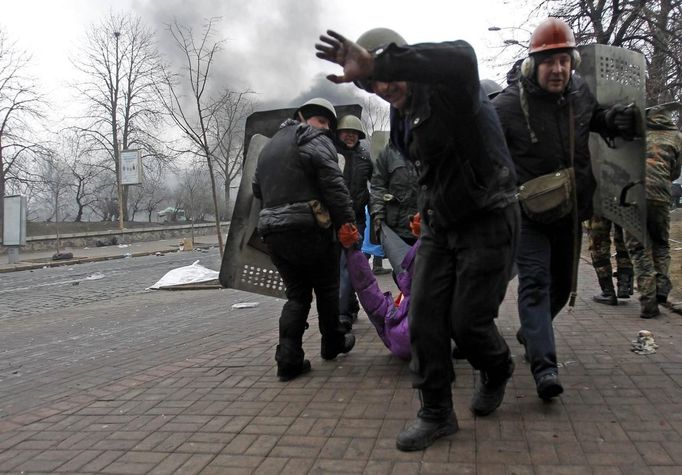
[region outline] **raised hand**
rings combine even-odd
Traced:
[[[327,35],[320,35],[319,39],[322,43],[316,43],[315,47],[317,51],[316,56],[322,59],[338,64],[343,67],[343,75],[337,75],[331,74],[327,76],[327,79],[335,83],[342,83],[356,81],[371,77],[374,70],[374,58],[367,50],[355,43],[347,39],[342,35],[331,30],[327,30]]]

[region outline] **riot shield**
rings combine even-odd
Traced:
[[[610,106],[617,103],[636,105],[639,113],[637,138],[631,142],[618,138],[609,146],[598,134],[592,133],[590,137],[590,148],[592,165],[597,185],[593,203],[595,213],[616,223],[632,234],[644,244],[647,238],[646,223],[646,197],[645,182],[646,134],[644,126],[646,64],[644,56],[640,53],[617,47],[598,44],[594,44],[579,48],[582,59],[578,72],[586,81],[591,91],[602,106]]]
[[[247,118],[245,128],[245,157],[239,189],[236,199],[220,270],[219,280],[222,286],[281,298],[285,298],[285,288],[280,276],[270,259],[265,245],[257,234],[257,226],[260,209],[260,201],[254,198],[251,185],[255,174],[258,157],[262,149],[277,131],[281,123],[292,117],[296,108],[254,112]],[[359,105],[334,106],[339,117],[348,114],[360,116],[362,109]]]

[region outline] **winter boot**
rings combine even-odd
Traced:
[[[339,317],[339,321],[341,325],[345,330],[346,332],[350,332],[352,330],[353,322],[353,318],[351,315],[345,314],[340,314]]]
[[[599,278],[599,284],[602,290],[600,294],[593,296],[593,300],[598,303],[609,305],[617,305],[618,301],[611,277],[605,278]]]
[[[649,319],[654,318],[660,314],[657,301],[654,300],[652,301],[641,302],[641,308],[640,317],[644,319]]]
[[[502,370],[492,371],[481,371],[479,382],[476,387],[471,402],[471,409],[473,413],[479,416],[485,416],[491,413],[500,406],[504,396],[507,383],[514,371],[514,364],[510,356]]]
[[[342,353],[347,353],[351,351],[355,344],[355,336],[350,333],[346,333],[341,339],[333,342],[323,337],[321,344],[321,355],[324,360],[332,360]]]
[[[309,361],[303,358],[304,354],[303,350],[299,348],[287,341],[282,341],[276,348],[276,353],[275,357],[278,367],[277,372],[277,376],[280,381],[288,381],[308,372],[312,369]]]
[[[552,372],[541,376],[536,382],[536,390],[538,395],[542,400],[547,402],[563,393],[563,387],[559,380],[557,373]]]
[[[631,269],[618,270],[616,275],[617,279],[617,298],[629,298],[633,293],[633,270]]]
[[[398,435],[396,441],[396,447],[402,451],[413,451],[422,450],[428,447],[439,438],[455,433],[459,427],[452,405],[452,399],[450,388],[438,390],[420,390],[420,397],[423,407],[418,411],[417,419]]]

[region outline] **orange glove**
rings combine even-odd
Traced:
[[[409,224],[411,231],[414,236],[418,238],[420,237],[421,225],[421,217],[419,212],[416,213],[416,214],[410,217],[410,224]]]
[[[342,246],[346,248],[350,248],[359,241],[360,237],[357,227],[351,223],[345,223],[339,228],[338,233],[338,239]]]

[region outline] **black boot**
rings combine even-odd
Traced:
[[[454,433],[458,430],[458,423],[453,409],[450,388],[440,390],[430,390],[420,391],[420,398],[422,402],[422,407],[418,413],[417,419],[398,435],[396,441],[396,447],[402,451],[415,451],[425,449],[438,439]]]
[[[633,269],[624,269],[622,270],[618,270],[617,275],[617,298],[629,298],[633,293]]]
[[[278,366],[277,375],[280,381],[288,381],[308,372],[312,369],[309,360],[303,358],[304,354],[302,348],[298,348],[289,341],[282,341],[276,348],[276,353],[275,357]]]
[[[347,353],[351,351],[355,344],[355,337],[352,333],[347,333],[335,341],[329,341],[323,336],[321,346],[321,357],[326,360],[331,360],[337,357],[341,353]]]
[[[480,379],[475,389],[471,403],[471,409],[473,413],[479,416],[485,416],[493,412],[500,405],[503,400],[507,383],[514,371],[514,364],[510,356],[504,367],[495,371],[480,371]]]
[[[593,300],[598,303],[617,306],[618,302],[613,284],[611,277],[607,278],[599,278],[599,284],[602,290],[600,294],[593,296]]]
[[[649,319],[657,317],[660,313],[657,301],[651,300],[652,301],[641,302],[641,310],[640,317],[644,319]]]

